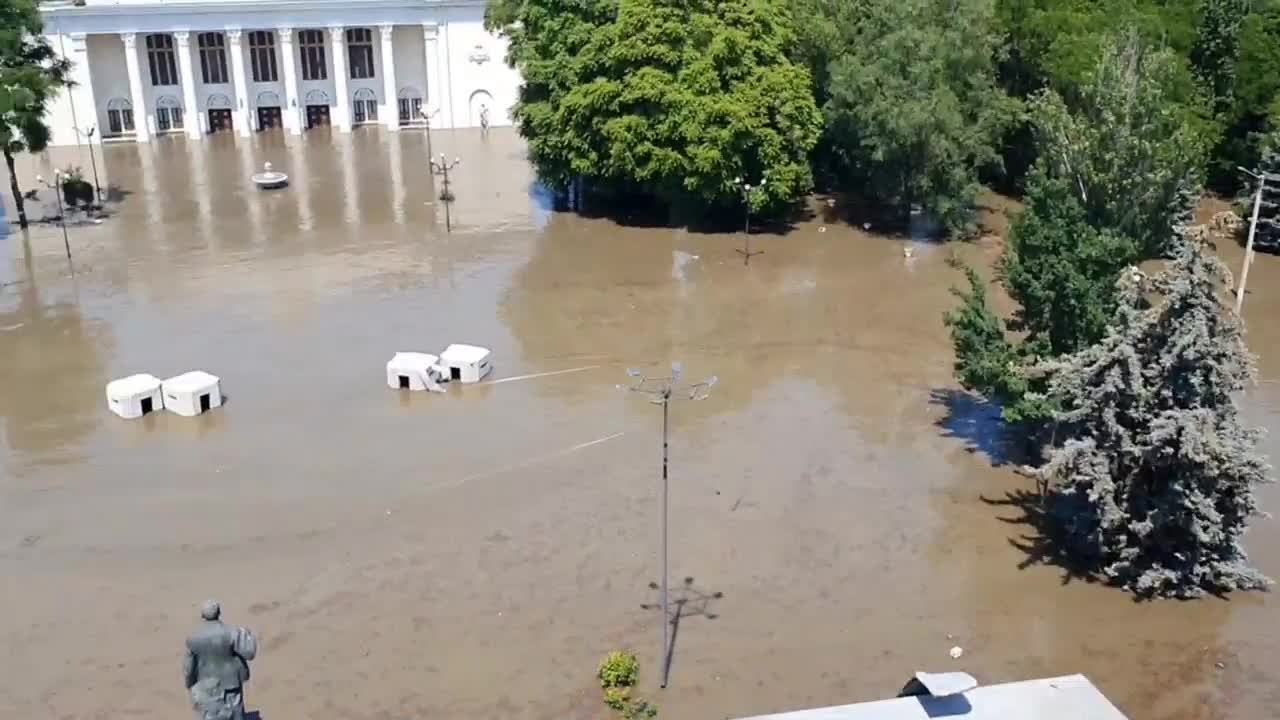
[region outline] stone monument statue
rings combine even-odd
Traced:
[[[220,606],[216,601],[210,600],[202,604],[201,615],[204,621],[186,640],[186,656],[184,662],[184,678],[195,712],[195,720],[244,720],[243,686],[250,678],[249,663],[257,654],[257,641],[252,632],[245,628],[224,624],[220,618]]]

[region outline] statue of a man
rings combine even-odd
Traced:
[[[250,679],[249,662],[256,656],[257,640],[248,629],[224,624],[220,618],[220,606],[215,600],[209,600],[202,605],[201,614],[204,621],[186,640],[186,656],[184,662],[185,686],[190,692],[196,720],[244,720],[243,686]]]

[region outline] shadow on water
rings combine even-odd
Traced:
[[[579,206],[575,208],[564,193],[552,193],[552,202],[555,210],[574,213],[586,219],[609,220],[623,227],[645,229],[679,229],[698,234],[716,234],[742,231],[745,219],[741,202],[709,208],[703,204],[669,204],[658,198],[638,193],[611,193],[587,191]],[[773,214],[767,215],[751,214],[750,225],[752,234],[761,233],[784,235],[793,231],[799,225],[815,218],[816,214],[805,200],[800,200]]]
[[[1013,510],[1017,514],[997,516],[1000,522],[1025,528],[1025,532],[1008,539],[1008,543],[1026,556],[1017,566],[1020,570],[1039,565],[1054,566],[1062,571],[1061,584],[1066,585],[1075,580],[1098,583],[1101,579],[1092,564],[1071,550],[1059,525],[1055,522],[1051,499],[1036,491],[1019,489],[1006,492],[1003,498],[989,498],[982,495],[981,500],[989,506]]]
[[[951,388],[939,388],[930,391],[930,403],[945,408],[946,414],[934,422],[941,430],[944,437],[959,439],[964,442],[966,453],[984,455],[996,468],[1026,460],[1003,420],[999,406],[978,396],[968,392]]]
[[[685,577],[681,585],[669,589],[668,600],[671,630],[663,662],[665,667],[664,678],[669,676],[673,663],[678,635],[682,619],[700,617],[710,620],[715,620],[720,616],[712,610],[713,603],[723,598],[723,593],[718,591],[712,592],[701,589],[696,585],[694,577]],[[657,602],[641,604],[642,609],[662,612],[660,597]],[[655,591],[659,589],[658,582],[649,582],[649,589]],[[669,606],[675,606],[673,611]]]

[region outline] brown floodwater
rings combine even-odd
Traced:
[[[206,596],[221,599],[229,620],[254,627],[264,644],[246,697],[263,718],[496,718],[561,720],[605,717],[593,671],[606,650],[633,647],[644,661],[643,691],[668,719],[722,718],[891,696],[914,670],[965,669],[986,683],[1082,671],[1134,719],[1267,718],[1280,701],[1280,630],[1275,593],[1253,593],[1193,602],[1134,603],[1128,595],[1026,562],[1017,509],[988,503],[1028,485],[1008,466],[994,413],[956,391],[942,318],[956,276],[947,254],[990,261],[996,245],[919,246],[908,260],[899,240],[813,219],[784,235],[757,235],[749,268],[734,251],[742,236],[638,227],[554,212],[533,184],[520,141],[510,133],[435,133],[432,150],[460,156],[449,235],[426,161],[426,136],[372,132],[340,136],[229,138],[110,146],[97,158],[115,201],[109,221],[70,228],[74,262],[67,264],[58,228],[42,225],[0,239],[0,641],[8,650],[0,681],[0,716],[16,718],[182,717],[187,705],[178,674],[183,639]],[[660,620],[649,584],[658,578],[660,409],[618,389],[628,366],[658,368],[681,359],[690,378],[720,377],[708,400],[672,405],[671,573],[682,605],[668,689],[657,689]],[[194,420],[162,414],[125,422],[106,411],[103,384],[136,371],[167,377],[193,368],[221,375],[228,404]],[[384,363],[397,350],[435,351],[454,341],[493,348],[497,380],[567,370],[573,372],[408,396],[384,386]],[[1279,259],[1260,255],[1246,308],[1263,381],[1242,400],[1252,421],[1274,428],[1280,415]],[[1260,519],[1248,540],[1258,566],[1280,577],[1277,523]],[[259,193],[247,179],[266,159],[293,177],[289,189]],[[73,150],[22,162],[29,173],[89,160]],[[1280,510],[1280,492],[1266,488],[1264,506]],[[1241,252],[1222,248],[1234,269]]]

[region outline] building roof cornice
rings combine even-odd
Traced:
[[[161,0],[100,3],[91,1],[83,5],[76,5],[72,2],[62,0],[55,2],[42,2],[39,7],[43,15],[56,18],[108,18],[145,15],[153,13],[206,15],[211,14],[307,11],[323,10],[329,4],[342,11],[379,10],[404,10],[484,6],[487,0],[203,0]]]

